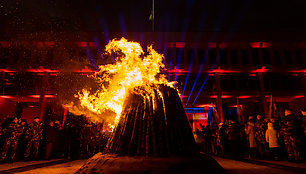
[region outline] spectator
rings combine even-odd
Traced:
[[[296,129],[296,118],[292,112],[292,110],[290,109],[286,109],[285,112],[285,116],[281,121],[280,125],[281,127],[280,131],[284,138],[284,141],[288,156],[290,161],[297,160],[295,161],[300,161],[301,159],[301,155],[300,150],[298,146],[298,139]]]
[[[274,158],[275,160],[279,160],[279,136],[278,132],[274,129],[273,123],[268,123],[268,128],[265,135],[266,139],[267,144],[268,142],[270,152],[271,154],[271,158]]]
[[[231,157],[236,158],[240,157],[239,156],[240,138],[240,129],[238,125],[232,120],[230,120],[229,123],[230,123],[228,129],[228,139],[231,153]]]
[[[11,148],[11,153],[10,160],[8,161],[12,162],[16,159],[15,158],[17,147],[18,138],[20,134],[18,126],[18,119],[16,116],[9,125],[2,130],[3,132],[3,142],[4,142],[2,147],[1,150],[0,162],[3,162],[5,159],[7,155],[8,150]]]
[[[33,151],[34,159],[38,160],[38,152],[40,140],[42,139],[42,129],[41,124],[39,118],[40,117],[35,117],[33,121],[31,122],[26,130],[25,135],[26,144],[26,148],[24,156],[25,156],[25,160],[29,160],[29,159],[31,152],[31,148],[33,145],[34,149],[34,153]]]
[[[254,117],[250,116],[245,129],[246,134],[249,141],[249,156],[253,158],[257,157],[256,156],[256,148],[255,131],[255,124],[253,120],[253,118]]]
[[[54,126],[54,122],[52,121],[50,121],[46,128],[46,135],[45,133],[46,144],[45,159],[50,159],[50,157],[54,144],[56,140],[57,134],[57,132]]]
[[[267,129],[267,127],[266,122],[262,119],[261,115],[257,115],[257,120],[255,124],[255,137],[257,148],[258,151],[261,159],[264,159],[267,153],[266,150],[267,150],[266,147],[265,133]]]

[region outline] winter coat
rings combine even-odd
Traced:
[[[266,141],[268,142],[269,146],[269,148],[274,148],[279,147],[279,141],[278,143],[279,136],[278,132],[274,129],[274,127],[272,123],[268,123],[268,128],[266,132]]]
[[[250,148],[254,148],[256,147],[255,132],[255,126],[254,122],[248,122],[248,124],[246,128],[246,135],[248,136],[249,142],[249,146]]]

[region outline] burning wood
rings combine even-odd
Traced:
[[[142,88],[134,89],[138,92],[131,94],[125,101],[122,113],[120,117],[121,118],[110,140],[109,141],[105,150],[106,153],[114,153],[120,155],[136,155],[157,156],[180,155],[190,155],[196,153],[195,143],[192,132],[179,97],[177,91],[174,89],[164,85],[153,85],[154,92],[149,94],[141,92]]]

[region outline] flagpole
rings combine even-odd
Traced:
[[[155,14],[155,10],[154,7],[155,9],[154,0],[152,0],[152,32],[154,32],[154,24]]]

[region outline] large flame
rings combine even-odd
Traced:
[[[113,128],[118,123],[123,107],[123,102],[130,92],[135,92],[136,87],[141,87],[141,92],[143,93],[150,94],[156,84],[164,84],[173,88],[174,82],[168,82],[164,75],[160,74],[160,72],[164,67],[163,60],[164,56],[158,53],[150,46],[147,47],[147,53],[145,54],[139,43],[127,41],[125,38],[119,40],[114,39],[108,43],[105,50],[109,55],[114,54],[116,57],[116,64],[111,64],[103,65],[99,67],[100,70],[93,76],[98,82],[100,89],[99,89],[93,93],[88,89],[84,89],[76,95],[80,102],[80,107],[72,107],[71,111],[73,112],[82,113],[94,121],[100,120],[95,117],[103,117],[107,112],[112,111],[115,113],[113,118],[107,120]],[[88,110],[95,114],[88,114],[88,112],[84,113],[83,110]]]

